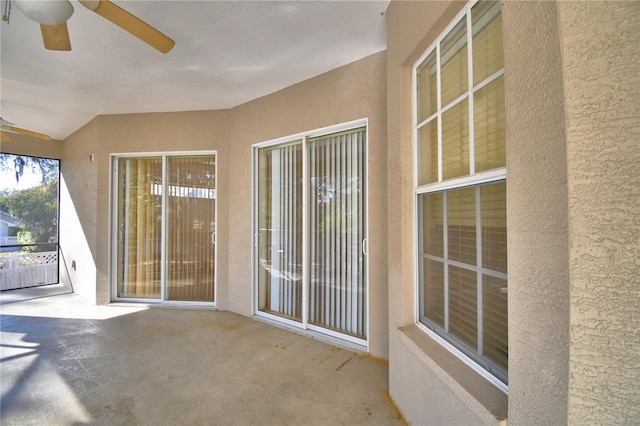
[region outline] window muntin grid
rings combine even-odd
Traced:
[[[502,50],[502,24],[500,16],[500,3],[482,1],[467,7],[463,15],[425,54],[414,68],[415,98],[414,126],[416,145],[416,185],[419,187],[490,170],[495,170],[506,167],[504,119],[504,70]],[[489,161],[486,157],[495,150],[499,155]]]
[[[504,87],[502,45],[502,26],[499,2],[470,2],[465,9],[414,66],[414,113],[415,179],[417,234],[418,321],[440,336],[506,385],[508,352],[507,310],[506,229],[506,169]]]

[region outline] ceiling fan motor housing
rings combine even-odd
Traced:
[[[21,12],[31,19],[41,24],[48,25],[57,25],[66,22],[73,14],[74,10],[72,4],[67,0],[50,0],[46,1],[40,0],[36,1],[32,0],[13,0],[12,3],[16,5]]]
[[[93,11],[95,11],[98,7],[100,3],[100,0],[79,0],[80,3],[87,8]]]
[[[41,24],[41,31],[45,48],[52,50],[70,51],[71,47],[66,21],[73,15],[74,9],[71,3],[67,0],[13,0],[14,4],[29,18]],[[150,25],[108,0],[78,0],[83,6],[116,25],[163,53],[167,53],[176,45],[174,41]]]

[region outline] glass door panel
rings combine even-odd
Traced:
[[[258,150],[257,226],[258,230],[257,240],[257,284],[258,310],[297,321],[302,321],[302,288],[303,282],[302,265],[303,195],[302,141],[292,144],[263,148]]]
[[[167,170],[167,276],[166,300],[214,302],[215,276],[215,224],[216,198],[215,177],[215,156],[168,157]]]
[[[256,239],[255,264],[257,315],[274,315],[290,324],[361,343],[367,338],[366,209],[366,129],[361,128],[283,144],[255,148],[256,173],[255,178]]]
[[[160,299],[161,295],[161,252],[162,224],[162,157],[149,157],[147,158],[122,158],[118,160],[118,195],[117,212],[118,234],[117,261],[117,297],[124,298]]]
[[[116,299],[138,299],[162,301],[215,302],[215,290],[216,158],[214,154],[189,156],[171,156],[163,155],[133,158],[118,158],[116,162],[114,215],[117,228],[117,241],[115,257]]]
[[[365,205],[365,129],[310,139],[308,143],[310,170],[310,253],[311,259],[310,282],[309,323],[360,338],[366,339],[366,320]]]

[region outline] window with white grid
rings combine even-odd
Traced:
[[[415,64],[413,73],[414,91],[413,123],[414,127],[414,167],[417,256],[418,322],[443,340],[444,344],[486,371],[506,386],[508,361],[507,303],[508,296],[506,224],[506,163],[504,77],[502,38],[501,4],[493,1],[469,2],[459,15]]]

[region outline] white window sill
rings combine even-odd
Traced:
[[[416,324],[399,328],[401,341],[422,361],[425,366],[431,370],[473,411],[488,424],[506,424],[508,408],[508,397],[504,392],[446,349],[420,329]]]

